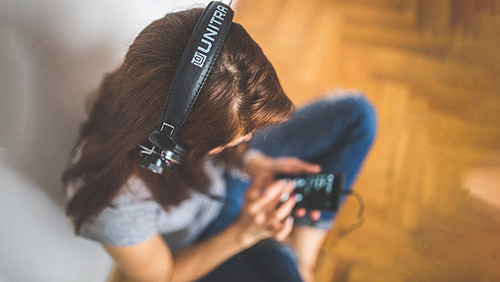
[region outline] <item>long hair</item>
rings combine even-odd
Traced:
[[[72,161],[64,171],[62,179],[65,188],[77,186],[66,208],[66,213],[72,219],[77,233],[85,220],[97,214],[110,204],[121,188],[132,175],[140,177],[155,199],[166,211],[189,197],[189,186],[205,193],[210,180],[203,170],[203,164],[209,150],[229,143],[241,134],[247,134],[282,119],[293,110],[293,105],[284,93],[274,69],[261,50],[241,25],[233,23],[210,75],[183,126],[178,132],[178,141],[191,149],[186,158],[174,173],[167,171],[159,176],[140,167],[138,146],[146,140],[149,133],[158,125],[165,99],[177,66],[195,25],[203,10],[193,9],[169,14],[146,27],[130,46],[123,62],[115,71],[106,75],[98,89],[87,120],[81,127],[79,138],[72,152]]]

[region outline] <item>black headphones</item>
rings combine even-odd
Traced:
[[[164,107],[160,123],[157,129],[150,133],[146,142],[140,146],[141,159],[139,165],[160,175],[165,167],[173,169],[182,162],[187,152],[186,148],[176,142],[176,134],[185,121],[203,86],[215,62],[232,23],[234,13],[229,6],[221,2],[212,1],[208,4],[197,23],[184,51],[170,87]]]

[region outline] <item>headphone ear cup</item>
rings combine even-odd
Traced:
[[[173,150],[164,150],[161,155],[163,160],[169,164],[170,166],[174,166],[178,165],[182,163],[186,155],[186,149],[179,144],[177,144],[174,148]]]
[[[160,156],[156,154],[143,154],[139,163],[140,166],[145,168],[157,174],[161,174],[163,173],[164,163]]]
[[[165,167],[170,171],[175,171],[176,167],[181,164],[184,160],[186,156],[188,151],[182,145],[178,144],[171,150],[163,150],[148,142],[140,146],[142,150],[141,153],[141,158],[139,162],[140,166],[145,168],[157,174],[162,174]]]
[[[158,130],[155,130],[149,134],[148,139],[148,140],[156,146],[163,149],[164,150],[172,150],[176,147],[176,143],[175,139],[171,136],[167,135],[163,133]]]
[[[185,149],[181,144],[177,144],[174,148],[173,153],[174,151],[174,154],[178,155],[181,163],[185,158],[187,153],[186,147]]]

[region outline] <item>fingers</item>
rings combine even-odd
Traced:
[[[292,193],[295,187],[295,181],[281,180],[268,184],[269,179],[258,179],[248,188],[246,196],[246,204],[245,213],[250,219],[248,222],[260,231],[259,236],[267,237],[272,236],[279,240],[284,240],[289,235],[293,228],[293,218],[290,216],[296,203],[295,197],[290,197],[284,202],[279,205],[281,195],[285,193]],[[301,217],[307,214],[314,220],[320,219],[321,213],[318,209],[309,211],[303,208],[299,208],[294,214]]]
[[[302,217],[305,216],[307,212],[305,208],[299,208],[295,211],[295,215],[298,217]]]
[[[290,215],[296,203],[295,197],[291,197],[282,204],[274,211],[270,217],[270,225],[274,230],[274,237],[278,240],[283,240],[289,235],[293,228],[293,219]]]
[[[287,217],[291,214],[292,210],[296,203],[295,197],[291,197],[286,201],[274,211],[273,218],[274,221],[280,223]]]
[[[309,210],[309,215],[311,219],[315,220],[319,220],[321,216],[321,211],[317,210],[311,210],[310,212]]]
[[[247,209],[250,214],[255,214],[260,211],[272,209],[276,205],[271,205],[279,199],[282,193],[293,190],[295,186],[294,182],[290,181],[283,180],[279,180],[274,182],[270,185],[266,187],[264,191],[257,198],[255,196],[257,189],[262,189],[262,187],[259,183],[256,189],[253,184],[249,189],[247,195],[252,201],[248,203]]]
[[[245,194],[245,197],[249,200],[253,200],[258,198],[262,193],[262,191],[265,187],[265,186],[270,184],[272,180],[272,179],[271,175],[264,175],[254,180],[247,190]]]
[[[282,225],[280,229],[276,231],[275,236],[274,236],[276,240],[281,241],[285,240],[291,232],[293,228],[293,217],[288,217]]]
[[[314,220],[319,220],[321,216],[321,211],[319,210],[310,210],[309,213],[309,217]],[[306,209],[304,208],[300,208],[295,211],[295,215],[298,217],[302,217],[306,215],[308,213]]]

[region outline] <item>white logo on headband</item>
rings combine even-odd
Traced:
[[[191,62],[192,64],[201,68],[202,68],[204,64],[207,57],[206,55],[197,51],[196,51],[193,57]]]
[[[196,66],[202,68],[206,60],[208,54],[212,47],[212,42],[214,42],[219,30],[223,22],[229,8],[219,5],[218,5],[212,16],[210,21],[201,40],[201,44],[198,45],[193,57],[191,63]]]

